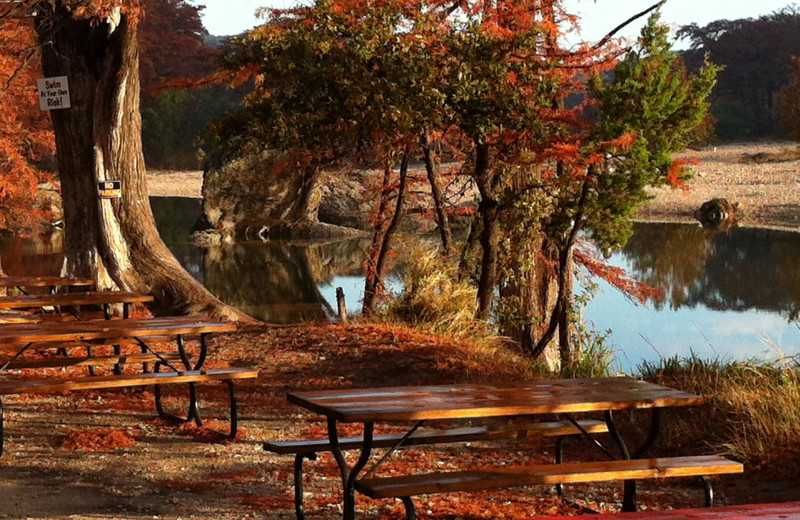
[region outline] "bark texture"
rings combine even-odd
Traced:
[[[67,275],[94,276],[100,288],[119,288],[153,295],[155,299],[153,310],[158,314],[198,314],[220,319],[247,319],[246,315],[221,303],[183,269],[159,237],[149,204],[141,144],[141,120],[139,110],[139,81],[137,31],[126,15],[115,12],[101,23],[96,20],[78,19],[59,2],[52,6],[42,3],[36,19],[36,28],[42,48],[44,76],[68,76],[72,108],[51,112],[55,130],[65,218]],[[121,180],[123,197],[119,199],[99,199],[97,181]]]

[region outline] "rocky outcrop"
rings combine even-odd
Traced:
[[[302,174],[285,168],[277,168],[273,157],[266,152],[257,157],[241,158],[218,169],[205,171],[203,185],[204,211],[207,222],[200,229],[210,228],[221,235],[223,240],[336,238],[362,236],[371,232],[373,215],[381,189],[378,183],[381,176],[372,171],[356,170],[328,172],[321,174],[310,197],[312,202],[303,220],[294,220],[287,218],[304,187]],[[412,232],[430,232],[436,230],[429,186],[423,170],[415,175],[412,171],[403,229]],[[451,213],[457,226],[471,222],[469,206],[474,206],[474,201],[462,195],[459,208]]]

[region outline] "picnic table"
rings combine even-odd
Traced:
[[[26,310],[37,309],[44,312],[49,306],[56,309],[69,308],[72,315],[80,319],[79,313],[72,309],[90,306],[102,306],[106,320],[111,317],[111,305],[122,304],[123,308],[123,318],[129,318],[131,304],[152,302],[154,297],[137,293],[121,291],[93,291],[91,292],[60,293],[13,296],[0,297],[0,310]]]
[[[661,425],[661,410],[670,407],[698,405],[704,401],[701,396],[625,377],[550,380],[546,379],[506,386],[486,385],[423,386],[292,392],[287,394],[288,401],[325,417],[331,449],[340,471],[343,485],[343,519],[355,519],[355,491],[373,498],[400,498],[404,502],[408,519],[416,518],[411,496],[450,491],[474,491],[526,485],[572,482],[590,482],[618,479],[625,480],[624,511],[635,510],[635,482],[629,479],[742,472],[741,464],[716,456],[640,459],[656,440]],[[457,472],[440,472],[376,478],[370,477],[385,456],[361,478],[360,474],[370,460],[375,423],[413,423],[406,439],[427,421],[532,417],[553,414],[564,414],[568,421],[577,425],[574,414],[602,412],[610,434],[618,447],[619,456],[592,439],[613,461],[542,465],[517,468],[503,466],[495,470],[480,469]],[[648,436],[634,449],[630,449],[615,425],[614,411],[644,408],[652,412]],[[339,442],[338,423],[363,423],[363,438],[358,459],[353,466],[348,465]]]
[[[95,287],[95,281],[90,278],[80,278],[53,276],[0,276],[0,289],[15,288],[26,293],[28,288],[37,287],[47,287],[51,293],[56,291],[60,287]]]
[[[256,377],[257,371],[249,369],[203,369],[208,355],[208,338],[211,333],[234,331],[236,324],[192,317],[160,317],[145,319],[67,321],[6,324],[0,327],[0,353],[8,356],[0,366],[0,375],[8,369],[47,368],[114,363],[114,375],[62,378],[0,379],[0,455],[2,451],[3,420],[2,395],[56,392],[87,389],[114,388],[155,384],[155,405],[160,416],[182,422],[194,420],[198,426],[202,426],[195,383],[211,381],[222,381],[229,385],[231,430],[227,436],[235,438],[237,428],[235,380]],[[189,383],[189,407],[186,417],[179,417],[163,410],[160,386],[167,383]],[[62,349],[89,345],[112,345],[115,349],[114,355],[59,358],[45,357],[21,360],[22,354],[43,352],[51,348]],[[199,349],[194,357],[187,351],[185,339],[188,335],[199,336]],[[178,349],[175,353],[155,350],[154,342],[163,343],[173,339]],[[123,374],[121,367],[127,363],[143,364],[141,373]],[[138,346],[139,353],[124,356],[117,350],[121,344]],[[151,373],[145,363],[153,362],[154,369]],[[159,371],[163,367],[169,368],[166,372]]]

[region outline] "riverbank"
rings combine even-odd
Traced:
[[[797,143],[760,143],[727,144],[700,150],[688,150],[678,156],[686,159],[697,158],[698,164],[693,167],[695,175],[687,184],[686,189],[678,189],[666,187],[652,190],[654,199],[643,207],[638,214],[638,220],[653,221],[697,223],[692,214],[702,203],[716,197],[727,198],[730,202],[739,204],[739,225],[750,227],[765,227],[792,230],[800,230],[800,154],[795,154],[795,159],[763,163],[773,157],[800,149]],[[151,195],[201,198],[202,180],[202,171],[175,171],[153,170],[148,173],[148,184]]]

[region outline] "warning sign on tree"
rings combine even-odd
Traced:
[[[68,81],[66,76],[55,77],[38,79],[37,82],[41,110],[49,110],[71,108]]]

